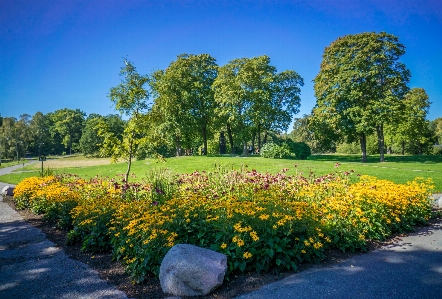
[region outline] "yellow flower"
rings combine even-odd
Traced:
[[[259,240],[259,238],[256,231],[252,231],[251,233],[250,231],[250,235],[253,240],[254,242],[255,240],[255,242]]]
[[[318,242],[317,242],[313,244],[314,248],[317,249],[321,248],[323,246],[322,243]]]
[[[225,244],[224,242],[220,247],[223,249],[225,249],[227,246],[226,242]]]
[[[251,258],[252,256],[252,254],[248,252],[245,252],[243,255],[244,258],[247,259]]]
[[[262,220],[267,220],[269,217],[269,215],[267,214],[263,214],[258,217]]]

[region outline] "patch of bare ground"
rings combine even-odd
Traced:
[[[111,164],[111,158],[89,158],[75,157],[73,158],[65,158],[51,159],[47,159],[44,163],[44,168],[52,168],[54,169],[76,167],[86,167],[102,165],[107,165]],[[31,167],[38,170],[41,166],[38,162]]]
[[[125,273],[124,267],[120,262],[112,260],[112,254],[109,252],[94,254],[80,251],[82,245],[66,245],[67,231],[57,228],[55,223],[51,222],[45,221],[41,215],[35,215],[28,210],[20,210],[18,211],[27,222],[43,231],[48,239],[53,242],[56,246],[62,248],[68,257],[84,263],[88,265],[97,272],[102,279],[107,281],[118,289],[126,293],[129,298],[146,299],[165,298],[170,296],[163,293],[160,284],[159,279],[155,277],[147,277],[143,283],[139,284],[132,284],[129,275]],[[186,297],[188,298],[211,299],[225,299],[232,298],[255,291],[265,285],[282,279],[296,272],[289,271],[280,274],[264,273],[266,274],[248,273],[238,275],[225,282],[222,286],[209,295],[201,297]],[[298,272],[307,270],[312,267],[328,266],[339,263],[343,260],[359,254],[364,254],[363,252],[345,253],[335,249],[327,251],[326,257],[319,265],[309,264],[301,264],[298,268]],[[399,242],[404,235],[398,234],[383,242],[370,242],[368,252],[379,248]],[[3,201],[7,203],[15,210],[15,206],[9,197],[5,197]],[[439,211],[438,217],[429,221],[435,223],[441,221],[441,214]]]

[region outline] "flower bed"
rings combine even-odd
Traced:
[[[135,282],[141,282],[149,273],[158,274],[162,258],[174,244],[187,243],[211,249],[226,254],[228,258],[228,275],[246,271],[280,271],[286,269],[296,269],[298,264],[304,262],[318,262],[324,257],[326,248],[338,248],[344,251],[349,250],[365,249],[369,240],[381,240],[392,233],[409,230],[416,223],[426,223],[431,214],[430,192],[432,187],[430,182],[417,179],[406,184],[398,184],[362,175],[357,182],[351,183],[347,173],[336,173],[321,177],[287,176],[285,170],[275,175],[258,173],[254,171],[221,171],[210,173],[195,173],[177,176],[161,173],[153,174],[142,184],[129,184],[97,178],[87,181],[77,177],[26,178],[16,188],[14,198],[18,207],[27,207],[38,213],[44,213],[47,218],[58,221],[61,226],[70,230],[68,242],[82,242],[83,250],[94,251],[112,250],[115,258],[123,261]]]

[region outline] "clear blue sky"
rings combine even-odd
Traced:
[[[159,0],[155,1],[115,0],[0,0],[0,115],[18,117],[25,113],[32,115],[39,111],[46,113],[64,108],[79,109],[87,113],[97,113],[104,115],[115,113],[108,96],[109,89],[120,83],[119,71],[124,57],[130,58],[140,74],[148,74],[157,69],[164,69],[181,53],[196,54],[207,53],[215,57],[220,66],[233,59],[267,54],[278,71],[290,69],[299,73],[306,81],[301,94],[301,112],[298,117],[310,112],[315,103],[312,80],[318,73],[324,48],[337,38],[349,34],[386,31],[399,37],[407,52],[401,59],[412,72],[410,87],[423,87],[430,97],[432,105],[427,119],[432,120],[442,116],[442,0],[358,0],[252,1],[215,1]]]

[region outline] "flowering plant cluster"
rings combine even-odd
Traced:
[[[84,250],[95,251],[112,250],[115,258],[123,261],[135,282],[141,282],[150,272],[157,275],[163,257],[172,246],[181,242],[211,249],[228,255],[228,274],[247,271],[280,271],[286,269],[296,269],[301,262],[317,262],[324,258],[327,248],[338,248],[344,251],[365,250],[369,240],[382,240],[393,232],[407,231],[416,223],[426,223],[431,214],[430,192],[432,188],[431,183],[418,178],[406,184],[398,184],[362,175],[356,183],[349,179],[350,173],[336,172],[322,177],[293,175],[286,175],[287,168],[276,174],[262,174],[255,171],[228,171],[220,170],[212,173],[200,172],[181,175],[152,174],[142,183],[130,184],[113,180],[95,178],[88,181],[72,176],[25,179],[17,187],[14,197],[18,207],[27,207],[38,213],[44,213],[59,221],[61,226],[70,229],[68,242],[81,242]]]

